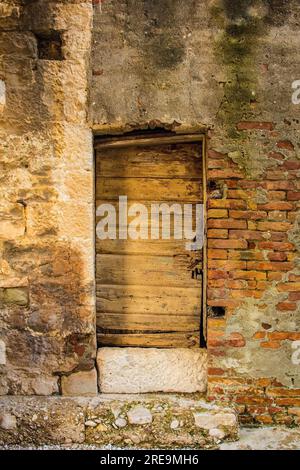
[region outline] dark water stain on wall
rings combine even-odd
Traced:
[[[176,20],[176,13],[180,2],[172,0],[163,0],[159,1],[151,0],[143,0],[143,5],[145,21],[145,37],[144,48],[147,57],[152,63],[156,67],[160,69],[166,69],[173,68],[180,64],[184,59],[185,55],[185,45],[183,41],[180,29]]]
[[[221,36],[215,43],[215,51],[218,62],[224,65],[227,73],[227,80],[224,86],[224,98],[217,117],[225,127],[229,137],[237,139],[242,135],[236,130],[236,123],[247,113],[251,112],[251,104],[255,102],[255,93],[257,81],[257,67],[255,61],[261,38],[268,34],[269,29],[274,26],[283,26],[291,13],[293,0],[234,0],[222,0],[222,7],[211,7],[211,14],[216,24],[223,29]]]

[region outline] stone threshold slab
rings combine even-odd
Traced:
[[[115,445],[120,447],[167,448],[187,447],[202,448],[214,448],[222,442],[236,440],[238,436],[238,421],[236,412],[232,409],[207,402],[203,399],[161,394],[135,395],[102,395],[94,398],[80,397],[21,397],[9,396],[1,397],[0,410],[0,444],[18,444],[27,445],[64,444],[81,443],[97,445]]]
[[[103,393],[145,393],[154,392],[177,393],[186,393],[205,392],[207,385],[207,353],[206,349],[194,349],[180,348],[168,349],[146,348],[128,348],[104,347],[98,349],[97,358],[97,362],[99,382],[99,390]]]

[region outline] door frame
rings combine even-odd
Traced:
[[[116,135],[112,136],[94,136],[94,151],[101,149],[109,149],[136,146],[151,146],[167,144],[184,143],[199,143],[202,159],[202,172],[203,196],[203,207],[204,225],[203,230],[204,234],[203,247],[203,264],[202,287],[202,296],[200,322],[200,348],[206,348],[207,338],[207,253],[207,170],[206,135],[202,133],[188,134],[177,134],[148,132],[145,133]],[[96,242],[95,245],[95,251],[94,256],[96,256]],[[96,173],[94,178],[96,183]]]

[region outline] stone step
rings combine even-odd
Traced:
[[[34,397],[2,397],[0,407],[0,444],[19,444],[28,445],[81,443],[94,444],[101,446],[109,444],[121,447],[156,448],[165,448],[169,449],[186,447],[195,448],[214,448],[224,441],[233,441],[238,439],[238,423],[237,414],[232,409],[207,402],[203,398],[161,394],[149,395],[102,395],[94,398]]]

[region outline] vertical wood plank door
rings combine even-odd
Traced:
[[[178,347],[199,347],[202,286],[202,249],[192,250],[187,249],[187,239],[174,239],[174,217],[171,210],[171,230],[169,239],[163,238],[161,231],[162,217],[154,232],[160,234],[153,239],[150,232],[155,224],[151,218],[151,208],[153,204],[180,204],[183,213],[184,204],[193,204],[193,215],[197,204],[203,202],[202,165],[202,155],[201,142],[195,143],[167,143],[169,144],[105,147],[96,144],[96,209],[103,204],[112,204],[116,215],[116,239],[99,239],[96,233],[96,268],[97,334],[98,346],[141,347],[173,348]],[[127,196],[128,209],[134,204],[142,204],[147,208],[149,216],[138,228],[142,231],[145,239],[119,238],[119,229],[124,235],[134,216],[129,214],[127,222],[119,220],[119,196]],[[96,217],[96,225],[103,219],[103,215]],[[147,240],[144,233],[148,233]]]

